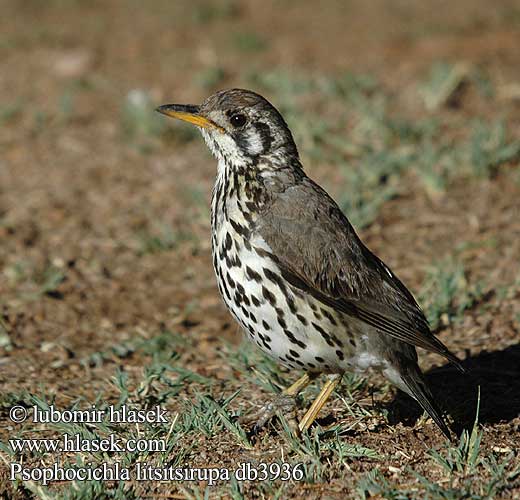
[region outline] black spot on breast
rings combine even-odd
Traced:
[[[332,347],[339,344],[338,343],[338,339],[329,334],[319,325],[315,323],[311,323],[314,328],[325,340],[325,342]]]
[[[231,295],[224,280],[223,279],[220,283],[222,284],[222,287],[224,291],[224,295],[229,299],[227,300],[231,300]]]
[[[251,312],[249,312],[250,319],[255,323],[257,323],[257,320],[255,315]],[[245,298],[247,298],[246,296]]]
[[[294,358],[299,358],[300,356],[300,355],[297,351],[290,349],[289,352]]]
[[[257,253],[259,257],[264,258],[270,258],[274,260],[276,260],[272,253],[264,249],[265,248],[258,247],[254,246],[256,247],[253,247],[255,252]]]
[[[321,357],[319,356],[315,356],[315,360],[319,363],[324,363],[325,360]]]
[[[329,346],[334,347],[335,344],[330,335],[317,324],[313,322],[312,321],[312,325],[320,334],[322,336]]]
[[[224,247],[226,251],[227,251],[231,250],[233,242],[233,241],[229,233],[227,231],[224,243]]]
[[[320,308],[321,313],[329,320],[329,322],[335,326],[337,326],[337,322],[333,315],[326,309],[324,308]]]
[[[234,280],[231,277],[229,273],[228,272],[226,276],[229,286],[233,289],[234,289],[236,285]]]
[[[246,266],[246,276],[251,279],[252,279],[257,282],[261,282],[262,280],[261,275],[252,269],[248,266]]]
[[[273,271],[268,268],[263,268],[263,272],[266,278],[277,285],[280,289],[286,300],[288,306],[290,310],[293,314],[296,314],[297,310],[293,295],[291,291],[288,288],[285,281],[282,276]]]
[[[253,220],[251,213],[249,212],[244,211],[243,213],[242,211],[242,216],[243,216],[247,223],[251,225]]]
[[[254,295],[251,295],[251,300],[253,304],[253,305],[257,307],[260,306],[260,302],[258,298]]]
[[[356,347],[356,342],[351,338],[350,337],[349,342],[353,347]]]
[[[287,337],[292,343],[296,343],[297,340],[293,333],[288,330],[284,330],[284,332]]]
[[[248,201],[245,203],[247,210],[254,212],[257,211],[258,208],[256,203],[249,201]]]
[[[284,333],[291,342],[300,347],[303,349],[307,348],[306,347],[306,344],[295,337],[295,336],[291,331],[284,329]]]
[[[279,324],[282,328],[283,329],[287,328],[287,324],[285,320],[282,316],[278,315],[277,318],[277,320]]]
[[[336,350],[336,354],[339,359],[339,360],[343,361],[344,359],[344,354],[340,349]]]
[[[230,219],[230,223],[233,228],[235,231],[237,233],[243,237],[245,238],[249,237],[249,229],[245,226],[244,226],[232,219]]]
[[[305,326],[309,325],[307,320],[304,316],[300,314],[296,314],[297,319]]]
[[[281,282],[283,287],[285,287],[285,285],[279,275],[272,271],[271,269],[267,268],[263,268],[262,270],[266,278],[272,282],[276,284],[280,285]]]
[[[323,337],[328,345],[331,347],[334,347],[335,345],[334,341],[333,340],[328,334],[324,334]]]
[[[296,314],[297,310],[294,298],[290,292],[286,289],[285,288],[284,292],[287,304],[290,310],[293,314]]]
[[[262,325],[264,328],[264,329],[269,331],[271,328],[269,324],[264,320],[262,320]]]
[[[276,304],[276,299],[275,295],[271,292],[264,286],[262,286],[262,294],[265,299],[273,306],[277,305]]]

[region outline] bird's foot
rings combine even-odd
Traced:
[[[294,411],[296,407],[296,401],[294,396],[285,393],[281,393],[255,413],[246,417],[241,423],[250,424],[254,422],[253,432],[256,433],[260,431],[273,417],[280,414],[285,416],[291,428],[297,429],[296,415]]]

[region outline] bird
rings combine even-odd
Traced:
[[[390,268],[365,246],[346,216],[329,194],[305,173],[292,133],[279,111],[265,98],[253,91],[235,88],[214,93],[200,104],[165,104],[156,108],[159,113],[196,125],[217,162],[217,172],[211,198],[211,237],[212,259],[219,291],[227,307],[249,339],[268,355],[290,370],[303,371],[303,375],[279,395],[279,400],[265,407],[258,424],[264,424],[279,409],[321,374],[327,378],[320,392],[298,424],[297,430],[301,433],[309,429],[345,372],[364,374],[369,370],[375,370],[418,402],[449,440],[451,433],[419,367],[416,346],[441,355],[463,372],[461,361],[432,333],[425,315],[409,290]]]

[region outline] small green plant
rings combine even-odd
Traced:
[[[58,296],[58,287],[66,280],[66,275],[64,271],[61,267],[57,267],[53,265],[48,266],[50,267],[45,268],[40,279],[41,281],[41,286],[40,290],[42,294],[52,296]]]
[[[440,107],[450,102],[457,91],[469,75],[469,67],[463,63],[452,64],[445,62],[438,62],[432,66],[428,80],[423,85],[421,89],[421,94],[423,98],[425,105],[428,110],[436,110]]]
[[[192,17],[194,22],[198,24],[207,24],[219,20],[224,20],[234,18],[239,12],[239,4],[234,0],[223,0],[225,1],[217,2],[207,1],[197,2],[193,4]]]
[[[143,138],[159,136],[165,132],[167,126],[164,120],[155,111],[156,106],[148,91],[140,89],[133,89],[127,95],[124,104],[122,114],[122,125],[124,134],[130,138]]]
[[[447,455],[445,456],[433,449],[429,451],[429,455],[433,458],[438,465],[445,469],[450,475],[456,472],[462,474],[467,475],[474,474],[477,469],[482,463],[482,459],[480,455],[480,447],[482,439],[482,433],[478,427],[478,419],[480,407],[480,388],[479,388],[477,400],[477,405],[475,419],[471,432],[465,429],[461,435],[458,446],[454,447],[450,446],[447,451]]]
[[[473,172],[476,177],[485,178],[491,177],[499,166],[505,163],[512,162],[520,160],[520,140],[508,141],[506,134],[506,129],[504,123],[500,122],[489,124],[479,121],[475,123],[468,147],[469,151],[469,159]]]
[[[445,259],[436,263],[429,268],[422,288],[419,294],[420,301],[425,309],[427,318],[432,328],[437,329],[441,324],[445,326],[453,321],[459,320],[465,310],[470,309],[482,296],[484,291],[481,282],[472,286],[468,284],[464,266],[461,262],[454,259]]]
[[[182,241],[186,239],[186,236],[182,233],[174,229],[170,224],[163,222],[154,222],[151,228],[140,230],[137,234],[139,244],[138,253],[142,255],[158,253],[168,251],[173,249]]]
[[[264,50],[267,48],[267,41],[259,35],[255,33],[251,32],[238,32],[233,35],[233,45],[241,51],[246,52],[256,52]]]
[[[205,68],[195,75],[194,80],[197,85],[207,91],[211,91],[217,88],[222,84],[226,77],[226,73],[223,67],[216,65]]]
[[[4,125],[14,120],[21,114],[22,110],[22,104],[19,102],[15,102],[10,104],[4,105],[0,105],[0,124]]]

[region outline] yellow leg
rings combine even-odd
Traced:
[[[307,430],[311,425],[337,385],[338,385],[341,379],[342,375],[338,374],[334,374],[329,377],[318,396],[314,401],[298,425],[300,432]]]
[[[315,376],[311,376],[306,373],[289,387],[284,390],[283,394],[291,396],[295,396],[311,383]]]

